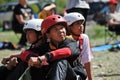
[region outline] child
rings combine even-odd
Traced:
[[[85,34],[83,34],[83,30],[84,30],[83,24],[85,20],[82,14],[75,12],[71,12],[73,13],[69,13],[64,16],[64,17],[67,21],[69,26],[68,26],[67,30],[68,28],[68,33],[70,33],[70,36],[68,37],[70,37],[77,41],[77,45],[78,45],[81,52],[80,57],[81,55],[82,60],[81,58],[83,65],[84,63],[84,66],[86,70],[88,76],[88,80],[92,80],[91,72],[91,68],[89,67],[91,66],[90,62],[93,57],[90,46],[90,44],[88,36]]]
[[[38,65],[41,69],[42,68],[43,72],[40,73],[44,73],[47,72],[47,75],[43,75],[46,76],[46,80],[76,80],[76,74],[80,75],[80,77],[84,80],[85,80],[85,77],[81,76],[79,70],[82,69],[84,74],[84,69],[82,67],[82,66],[80,67],[81,62],[80,61],[78,57],[79,57],[80,53],[79,49],[76,45],[76,41],[72,40],[73,39],[66,38],[66,31],[67,23],[66,21],[62,16],[58,15],[54,15],[47,17],[42,23],[42,33],[45,39],[47,39],[48,42],[46,44],[47,46],[44,45],[43,47],[48,48],[48,52],[40,56],[36,57],[31,57],[28,63],[29,63],[29,66],[34,66]],[[44,69],[46,66],[46,70]],[[41,77],[40,79],[42,79]],[[78,73],[75,73],[76,72]]]
[[[9,57],[3,58],[2,63],[3,64],[7,66],[1,66],[0,69],[0,80],[7,80],[5,79],[13,80],[17,80],[21,75],[27,67],[27,64],[21,61],[20,58],[20,54],[19,53],[11,55]],[[32,53],[32,50],[36,47],[37,47],[41,44],[42,40],[41,35],[41,24],[43,20],[44,19],[33,19],[28,21],[25,23],[25,24],[23,29],[26,34],[27,41],[31,44],[31,47],[30,48],[26,50],[21,52],[21,54],[24,53]],[[16,72],[19,68],[20,70],[18,73]],[[26,56],[25,54],[24,57]],[[20,66],[23,65],[25,66]],[[14,68],[16,69],[13,69]]]

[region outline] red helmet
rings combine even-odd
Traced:
[[[118,3],[118,1],[116,0],[109,0],[108,4],[113,4],[117,5]]]
[[[62,16],[58,15],[52,15],[43,20],[41,27],[42,25],[41,30],[43,35],[44,34],[48,31],[49,28],[56,24],[60,23],[64,23],[66,28],[67,26],[67,22],[66,21]]]

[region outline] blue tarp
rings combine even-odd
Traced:
[[[98,52],[99,51],[103,51],[108,50],[114,46],[115,47],[119,47],[120,49],[120,42],[118,42],[114,44],[109,44],[100,46],[94,47],[93,46],[92,51]]]
[[[94,47],[93,46],[92,51],[98,51],[96,52],[101,51],[102,51],[110,49],[112,46],[112,44],[107,44],[109,45],[105,45]]]

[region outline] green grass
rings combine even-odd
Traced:
[[[9,41],[13,43],[13,44],[17,44],[20,38],[21,34],[18,34],[14,33],[11,29],[10,31],[6,31],[0,32],[0,38],[1,36],[0,41],[0,42],[5,41]]]
[[[87,31],[86,29],[87,32],[86,32],[90,38],[91,39],[95,39],[104,38],[105,31],[105,27],[103,26],[97,25],[95,26],[94,26],[90,28],[86,27]]]
[[[0,50],[0,62],[2,58],[10,55],[16,53],[20,53],[22,51],[18,50]]]
[[[92,46],[102,45],[105,44],[105,27],[104,26],[96,25],[94,26],[86,27],[86,34],[88,35]]]

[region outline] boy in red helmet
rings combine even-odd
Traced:
[[[43,71],[42,73],[46,74],[42,76],[46,76],[46,80],[76,80],[76,75],[77,75],[81,76],[78,78],[81,79],[85,80],[86,76],[83,76],[83,74],[85,74],[83,67],[82,67],[80,58],[78,58],[80,54],[79,48],[76,45],[76,41],[75,41],[72,39],[66,38],[66,31],[67,23],[65,19],[62,16],[58,15],[54,15],[47,17],[42,23],[42,32],[44,39],[48,42],[44,44],[43,49],[48,49],[47,53],[44,53],[43,55],[36,57],[31,57],[29,61],[28,62],[29,66],[33,66],[40,67]]]

